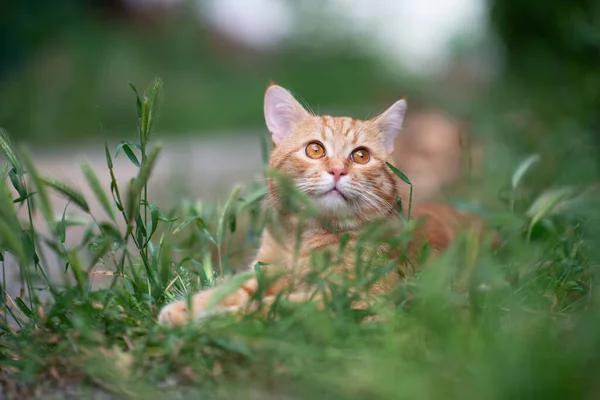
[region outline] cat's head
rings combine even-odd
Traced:
[[[318,116],[307,112],[286,89],[272,84],[265,93],[264,110],[267,127],[271,133],[274,146],[270,161],[270,167],[292,178],[299,190],[305,193],[316,205],[325,218],[337,225],[353,226],[372,219],[379,215],[388,215],[396,210],[397,180],[385,163],[391,156],[396,135],[400,131],[407,106],[404,100],[398,101],[381,114],[370,120],[360,120],[344,117]],[[277,198],[277,185],[269,184],[271,198]]]

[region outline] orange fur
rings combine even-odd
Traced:
[[[371,120],[365,121],[342,117],[316,116],[307,112],[282,88],[271,83],[265,95],[265,117],[275,145],[269,164],[271,168],[292,179],[298,190],[304,193],[317,207],[318,213],[301,222],[297,213],[285,211],[284,194],[279,180],[269,178],[267,202],[269,209],[277,211],[278,221],[267,225],[255,260],[249,265],[252,269],[257,262],[269,263],[268,271],[277,271],[283,274],[262,292],[266,302],[293,283],[293,300],[306,301],[311,288],[300,279],[311,270],[311,255],[316,250],[330,250],[336,255],[342,233],[349,233],[348,250],[355,247],[358,233],[362,227],[378,218],[401,222],[397,215],[396,198],[400,195],[399,180],[384,163],[392,157],[394,139],[401,126],[406,106],[404,101],[397,102],[385,112]],[[423,242],[428,242],[432,249],[439,251],[447,249],[462,230],[472,228],[483,233],[483,221],[478,217],[464,214],[450,207],[439,204],[422,204],[413,207],[412,217],[425,220],[416,231],[407,251],[409,259]],[[181,325],[190,318],[197,319],[206,314],[209,301],[217,288],[193,295],[191,303],[191,314],[183,300],[167,305],[159,314],[159,323],[167,325]],[[221,301],[217,306],[229,310],[243,310],[259,287],[257,279],[252,277],[236,291]],[[347,250],[334,268],[339,272],[351,272],[355,266],[354,252]],[[400,273],[391,273],[370,290],[374,294],[385,292],[400,279]],[[316,141],[323,147],[324,157],[311,159],[306,152],[307,145]],[[370,159],[365,163],[356,163],[351,155],[357,149],[368,152]],[[299,227],[301,232],[299,246],[296,246]],[[360,308],[366,306],[362,302],[355,307]]]

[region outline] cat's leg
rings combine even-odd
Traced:
[[[283,297],[288,301],[294,303],[302,303],[306,302],[313,301],[317,303],[319,307],[323,307],[323,297],[321,293],[307,292],[293,292]],[[261,301],[262,305],[272,306],[275,302],[278,297],[277,295],[271,295],[264,297]]]
[[[182,325],[190,321],[196,321],[219,312],[227,312],[246,311],[249,301],[259,290],[259,283],[256,276],[252,276],[233,292],[229,294],[215,304],[213,298],[222,287],[216,287],[193,295],[190,300],[191,310],[188,306],[188,302],[184,300],[173,302],[163,307],[158,317],[158,321],[161,325],[174,326]],[[265,267],[264,271],[269,281],[267,285],[264,289],[263,295],[267,297],[275,295],[288,286],[288,280],[285,273],[282,275],[275,269]],[[252,272],[258,261],[254,261],[249,265]]]
[[[185,324],[191,321],[196,321],[208,316],[216,312],[223,311],[235,312],[244,308],[248,303],[250,298],[255,294],[258,289],[258,282],[256,277],[252,277],[241,285],[241,287],[225,297],[211,308],[208,308],[212,298],[221,287],[216,287],[193,295],[190,300],[191,311],[188,306],[188,302],[184,300],[171,303],[163,307],[158,317],[158,321],[161,325],[172,326],[177,326]]]

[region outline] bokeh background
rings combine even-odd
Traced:
[[[0,0],[0,124],[18,145],[30,147],[38,172],[74,185],[90,203],[90,216],[54,193],[51,199],[59,224],[45,223],[39,210],[30,230],[27,206],[14,204],[22,219],[22,244],[31,258],[38,259],[52,282],[72,282],[70,273],[78,278],[80,292],[57,289],[55,308],[37,308],[27,268],[2,250],[0,287],[39,315],[23,337],[2,334],[1,362],[0,393],[7,373],[19,366],[27,377],[37,370],[68,385],[73,374],[106,388],[126,390],[126,382],[177,371],[187,381],[206,383],[240,376],[244,399],[263,384],[273,396],[337,393],[376,398],[392,393],[419,398],[418,393],[489,397],[578,397],[598,391],[599,341],[596,271],[600,261],[600,190],[598,183],[600,139],[600,0]],[[185,279],[222,263],[221,246],[227,267],[246,268],[257,247],[256,222],[262,213],[238,212],[235,234],[220,235],[218,251],[203,228],[179,233],[162,223],[142,257],[122,258],[114,275],[122,235],[106,224],[97,238],[86,234],[107,218],[78,166],[86,158],[110,194],[104,150],[105,137],[114,158],[119,140],[137,141],[136,99],[130,81],[141,93],[157,76],[164,82],[152,144],[162,140],[164,148],[149,185],[149,200],[183,224],[200,215],[213,233],[225,226],[224,200],[235,183],[245,184],[244,197],[262,176],[261,139],[268,138],[263,119],[263,93],[271,80],[294,91],[316,112],[368,119],[406,95],[410,107],[393,162],[414,182],[416,201],[437,200],[483,214],[500,227],[507,244],[492,258],[470,239],[440,264],[393,294],[410,311],[380,331],[376,326],[358,327],[341,308],[351,300],[344,295],[335,298],[335,318],[290,319],[284,324],[235,323],[233,334],[215,324],[219,342],[206,335],[157,336],[148,316],[164,293],[174,293],[167,264]],[[138,170],[121,151],[114,166],[122,193]],[[105,287],[121,281],[102,303],[83,286]],[[50,298],[46,284],[35,283],[42,299]],[[138,243],[146,242],[146,228],[135,229]],[[86,282],[76,264],[89,265]],[[249,374],[226,365],[252,366]],[[141,258],[151,267],[139,276]],[[324,343],[332,343],[333,352],[323,352]],[[164,389],[180,382],[169,377]],[[141,393],[132,384],[126,393]],[[75,264],[71,248],[81,255]],[[36,254],[29,253],[34,237]]]
[[[425,198],[439,196],[443,187],[459,182],[468,163],[470,181],[495,196],[521,160],[534,152],[542,158],[532,177],[534,190],[554,184],[595,182],[597,175],[598,136],[600,124],[600,2],[594,0],[546,1],[490,0],[162,0],[6,0],[0,13],[0,125],[9,131],[14,141],[29,143],[52,170],[52,162],[62,162],[62,176],[70,172],[74,154],[98,155],[101,165],[103,137],[133,140],[136,134],[135,98],[128,81],[142,90],[158,75],[165,82],[156,134],[169,148],[170,175],[184,173],[214,177],[203,181],[199,195],[216,192],[206,187],[220,184],[223,188],[260,170],[260,134],[264,134],[262,108],[262,93],[271,80],[291,89],[318,112],[365,118],[374,115],[403,95],[409,99],[409,117],[396,160],[417,185],[416,195]]]

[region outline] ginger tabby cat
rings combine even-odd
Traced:
[[[396,136],[401,129],[407,106],[406,100],[399,100],[377,117],[366,121],[344,117],[316,116],[306,111],[289,92],[277,85],[271,85],[265,93],[264,108],[266,123],[271,134],[274,147],[269,164],[271,168],[291,178],[297,189],[307,195],[320,214],[309,219],[302,227],[300,249],[295,248],[299,220],[294,214],[285,214],[281,202],[281,186],[270,178],[268,185],[267,206],[282,214],[279,226],[266,226],[256,258],[249,266],[251,272],[257,262],[268,263],[268,270],[284,273],[263,291],[263,298],[266,302],[289,285],[291,276],[303,276],[310,268],[310,254],[314,249],[339,248],[340,233],[349,233],[352,243],[361,227],[377,218],[398,219],[396,199],[399,194],[399,180],[384,162],[391,159]],[[474,228],[482,233],[483,222],[479,217],[464,214],[442,204],[422,204],[413,206],[411,217],[424,219],[412,238],[408,254],[425,241],[436,251],[444,251],[464,228]],[[191,302],[192,311],[188,310],[187,301],[179,301],[166,305],[158,316],[159,324],[175,326],[209,315],[208,304],[218,287],[192,295]],[[252,276],[237,290],[218,302],[217,308],[229,310],[243,310],[258,289],[258,280]],[[400,273],[391,273],[383,279],[384,283],[374,286],[372,290],[375,294],[389,289],[400,277]],[[293,301],[303,301],[309,298],[309,288],[301,286],[288,297]],[[345,252],[338,268],[349,270],[355,263],[350,250]]]

